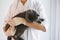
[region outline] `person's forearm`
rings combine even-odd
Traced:
[[[38,30],[43,30],[41,31],[46,32],[46,30],[44,26],[40,24],[36,23],[38,22],[32,22],[34,23],[27,22],[26,25],[30,27],[34,28]]]
[[[13,26],[13,24],[17,24],[20,23],[18,24],[22,23],[28,26],[29,27],[33,28],[44,31],[45,33],[46,30],[44,26],[44,25],[39,24],[36,22],[32,22],[34,23],[26,21],[24,18],[16,18],[14,19],[15,23],[11,23]]]
[[[41,30],[45,32],[46,30],[44,26],[45,25],[42,25],[36,22],[29,22],[23,18],[15,18],[14,21],[15,19],[15,24],[19,23],[20,25],[21,23],[28,26],[29,27],[34,28],[38,30]]]

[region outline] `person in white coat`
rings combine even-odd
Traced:
[[[21,12],[25,11],[29,9],[35,10],[39,15],[39,17],[44,19],[44,23],[43,21],[42,24],[39,25],[42,27],[38,27],[35,25],[37,27],[32,27],[35,26],[30,23],[28,21],[26,25],[30,26],[30,28],[26,29],[24,33],[21,37],[25,40],[40,40],[40,30],[44,32],[46,32],[46,30],[48,26],[48,21],[45,14],[43,6],[40,1],[41,0],[14,0],[14,1],[11,5],[8,13],[5,19],[5,24],[8,23],[6,21],[11,20],[11,18]],[[10,28],[5,32],[4,27],[3,28],[3,29],[5,33],[7,36],[14,35],[15,33],[15,29],[14,31],[15,28],[14,27]],[[13,33],[14,34],[11,33],[12,31]],[[11,24],[11,21],[10,22]],[[12,24],[12,26],[13,26],[13,25]]]

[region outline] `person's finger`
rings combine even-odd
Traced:
[[[42,31],[45,32],[46,32],[46,28],[44,26]]]

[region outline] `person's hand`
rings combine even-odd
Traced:
[[[12,19],[10,19],[6,21],[10,26],[15,26],[14,20]]]
[[[7,30],[6,32],[5,30],[5,26],[3,26],[3,30],[5,35],[8,36],[13,36],[16,32],[16,30],[14,26],[10,26]]]
[[[42,31],[45,32],[46,32],[46,28],[42,25],[43,26]]]
[[[13,18],[13,20],[15,25],[24,24],[25,25],[26,24],[26,20],[24,18],[17,17]]]
[[[15,27],[10,26],[9,28],[5,33],[6,36],[13,36],[16,32]]]
[[[15,26],[20,24],[24,24],[25,25],[27,21],[23,18],[18,17],[14,17],[16,18],[10,19],[7,21],[6,22],[11,26]]]

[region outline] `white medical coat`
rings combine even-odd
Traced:
[[[18,0],[14,0],[14,1],[10,7],[7,15],[5,19],[6,20],[11,18],[21,12],[25,11],[29,9],[32,9],[36,11],[40,16],[39,17],[44,19],[44,22],[42,23],[45,27],[47,30],[48,25],[48,21],[45,14],[43,6],[39,0],[27,0],[27,1],[24,5]],[[24,33],[22,36],[23,39],[26,40],[40,40],[40,35],[41,31],[33,28],[28,28]]]

